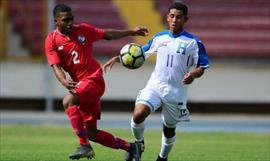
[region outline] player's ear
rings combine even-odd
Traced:
[[[168,13],[165,18],[166,18],[167,23],[168,21],[170,17],[169,18],[169,13]]]

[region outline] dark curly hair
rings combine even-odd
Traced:
[[[188,14],[188,7],[184,4],[179,2],[175,2],[172,4],[171,5],[168,10],[168,13],[171,9],[175,9],[183,11],[184,16],[187,16]]]
[[[61,12],[71,12],[72,10],[70,7],[64,4],[58,4],[54,7],[53,12],[54,17],[58,15],[56,14],[59,14]]]

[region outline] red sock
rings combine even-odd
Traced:
[[[99,143],[105,146],[116,149],[120,149],[119,148],[124,150],[129,151],[130,147],[130,143],[127,142],[121,139],[116,137],[109,133],[101,130],[98,130],[96,137],[96,138],[95,142]]]
[[[79,139],[80,144],[87,145],[85,144],[89,144],[88,139],[88,134],[86,130],[84,128],[84,123],[81,115],[79,111],[78,106],[74,105],[75,106],[70,106],[69,108],[65,110],[66,113],[69,118],[69,119],[74,131],[78,137]]]

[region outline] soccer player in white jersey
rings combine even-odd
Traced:
[[[146,57],[148,57],[155,52],[157,56],[155,68],[145,88],[140,91],[137,97],[132,119],[131,120],[131,129],[135,138],[135,142],[140,142],[144,144],[145,119],[153,112],[162,107],[162,114],[163,127],[162,140],[160,152],[156,160],[157,161],[166,161],[175,141],[175,130],[178,122],[190,120],[190,114],[187,108],[187,85],[191,84],[195,79],[201,77],[208,66],[208,57],[203,44],[199,39],[188,32],[184,28],[184,26],[188,20],[187,14],[188,10],[187,6],[179,2],[175,2],[168,8],[167,21],[169,29],[158,33],[145,45],[143,47]],[[103,66],[105,72],[107,68],[111,68],[114,63],[119,61],[119,57],[114,57]],[[131,160],[127,156],[126,160]]]

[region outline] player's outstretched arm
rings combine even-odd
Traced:
[[[107,71],[108,68],[110,70],[116,62],[120,62],[119,57],[120,56],[115,56],[113,57],[105,63],[102,67],[104,73],[108,72]]]
[[[128,36],[148,36],[148,32],[149,33],[147,28],[143,26],[138,26],[133,29],[127,30],[122,30],[110,29],[106,29],[104,35],[103,39],[109,40],[122,38]]]

